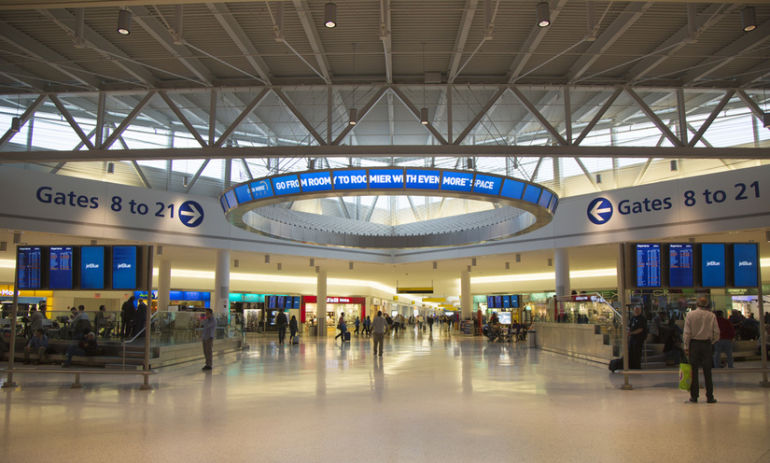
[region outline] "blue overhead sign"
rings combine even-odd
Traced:
[[[332,190],[332,184],[331,173],[327,171],[321,172],[309,172],[300,174],[300,185],[303,192],[308,192]]]
[[[351,170],[333,171],[333,185],[335,190],[345,190],[366,189],[368,185],[368,176],[366,170],[361,169],[359,170]]]
[[[587,216],[591,222],[597,225],[601,225],[609,221],[613,213],[613,208],[612,204],[608,199],[600,197],[595,199],[589,203],[587,210]]]
[[[181,204],[179,208],[179,216],[180,220],[185,226],[193,228],[199,226],[203,221],[204,216],[203,207],[195,201],[188,200]]]
[[[417,189],[436,190],[440,184],[441,178],[441,172],[440,170],[406,169],[406,188],[413,189]]]

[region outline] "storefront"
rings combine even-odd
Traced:
[[[336,327],[341,313],[344,313],[348,324],[352,325],[356,318],[363,320],[366,316],[366,299],[363,297],[344,297],[328,296],[326,299],[326,327]],[[306,322],[311,326],[317,325],[317,297],[314,295],[302,296],[301,315],[301,320],[304,324]]]

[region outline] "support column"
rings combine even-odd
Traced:
[[[217,258],[215,278],[215,287],[214,298],[212,302],[212,308],[215,315],[228,312],[229,306],[229,289],[230,271],[229,267],[230,259],[230,250],[217,250]]]
[[[473,306],[472,305],[472,299],[470,279],[470,272],[466,270],[461,272],[461,317],[463,320],[467,319],[471,319]]]
[[[158,283],[158,311],[168,311],[168,307],[170,302],[170,288],[171,268],[171,264],[170,260],[165,258],[160,260],[159,266]]]
[[[555,291],[557,296],[562,296],[569,295],[571,292],[569,269],[569,260],[568,253],[566,248],[556,248],[554,252],[555,282]]]
[[[327,288],[327,271],[320,269],[317,272],[317,301],[316,314],[318,330],[318,336],[322,339],[326,339],[326,310]]]

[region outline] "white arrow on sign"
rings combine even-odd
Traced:
[[[591,215],[598,221],[602,221],[606,220],[599,214],[610,213],[613,209],[606,207],[601,209],[600,207],[603,203],[603,201],[598,201],[590,212]]]
[[[193,204],[189,204],[189,206],[192,210],[189,211],[187,210],[180,211],[178,214],[189,217],[193,217],[187,222],[192,224],[197,222],[201,216],[200,210]]]

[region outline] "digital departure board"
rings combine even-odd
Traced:
[[[725,244],[721,243],[705,243],[701,245],[701,285],[705,287],[726,287],[726,267]]]
[[[636,286],[640,288],[654,288],[661,287],[661,252],[660,244],[650,244],[644,243],[642,244],[636,244],[635,261],[636,279]]]
[[[756,287],[758,284],[758,249],[756,243],[737,243],[733,245],[733,264],[734,286],[739,287]]]
[[[82,246],[80,256],[81,267],[80,276],[80,289],[105,289],[105,248],[102,246]]]
[[[69,246],[53,246],[49,248],[49,263],[48,267],[49,271],[49,288],[53,290],[62,289],[73,289],[73,247]]]
[[[503,308],[511,308],[511,296],[509,295],[505,295],[503,296],[503,300],[502,302]]]
[[[112,249],[112,289],[135,289],[138,287],[137,280],[137,246],[114,246]]]
[[[692,287],[694,284],[694,249],[692,244],[686,243],[682,244],[678,243],[668,245],[669,263],[669,286],[674,287]]]
[[[301,296],[294,296],[293,301],[293,309],[300,309],[301,303]]]
[[[18,248],[17,254],[18,272],[18,286],[20,290],[31,289],[40,289],[42,286],[42,251],[40,247],[23,246]]]
[[[496,308],[520,308],[520,295],[496,295],[494,296],[487,296],[487,308],[493,309]]]

